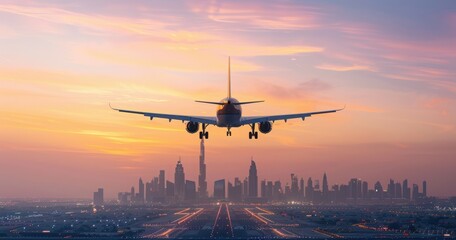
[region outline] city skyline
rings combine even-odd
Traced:
[[[429,194],[435,196],[455,196],[456,142],[456,67],[456,5],[454,1],[386,1],[376,2],[254,1],[250,2],[234,1],[152,1],[138,0],[133,3],[118,1],[73,2],[48,0],[24,2],[5,0],[0,3],[0,148],[0,197],[16,198],[69,198],[90,197],[96,186],[104,186],[106,196],[115,197],[116,192],[128,190],[138,177],[159,176],[158,170],[165,170],[167,180],[171,178],[176,161],[180,155],[188,178],[194,180],[198,192],[199,170],[207,166],[207,190],[212,191],[214,181],[247,174],[253,155],[258,166],[259,178],[288,180],[290,171],[307,181],[309,177],[321,179],[321,174],[326,172],[332,182],[342,182],[355,176],[372,183],[379,180],[383,183],[406,176],[411,183],[428,179]],[[281,114],[323,110],[347,106],[345,110],[330,116],[311,117],[305,120],[276,121],[271,132],[254,141],[247,139],[249,128],[232,129],[232,137],[226,137],[226,129],[208,128],[212,135],[205,143],[204,166],[198,156],[200,142],[197,135],[187,134],[183,122],[127,116],[111,110],[108,105],[148,112],[193,114],[212,117],[215,108],[193,102],[199,99],[218,102],[226,93],[226,59],[231,56],[232,95],[241,100],[258,99],[267,101],[252,107],[247,105],[242,109],[245,115]]]
[[[207,191],[200,195],[200,188],[207,188],[207,182],[201,180],[201,172],[206,173],[206,168],[201,168],[205,155],[204,138],[200,145],[200,156],[198,182],[198,187],[195,182],[185,178],[185,170],[180,158],[177,162],[174,173],[174,183],[164,178],[166,170],[160,170],[160,176],[150,178],[152,182],[146,182],[146,187],[144,191],[144,184],[140,176],[138,186],[139,192],[135,193],[135,186],[131,186],[131,193],[121,191],[117,195],[117,201],[123,204],[133,203],[172,202],[206,202],[210,200],[226,200],[253,202],[262,201],[310,201],[326,203],[344,201],[348,199],[361,200],[404,199],[412,202],[427,197],[427,180],[422,180],[421,191],[418,183],[408,184],[408,178],[396,182],[391,177],[386,185],[377,180],[374,184],[359,178],[351,178],[347,184],[339,183],[329,184],[326,172],[322,174],[322,184],[320,188],[320,179],[309,177],[307,181],[292,172],[290,181],[283,182],[279,179],[269,179],[263,178],[259,183],[256,163],[252,156],[247,177],[237,176],[233,179],[218,179],[214,181],[214,190],[211,194]],[[93,193],[93,203],[98,202],[100,190],[103,199],[103,188],[99,188],[97,192]],[[161,189],[166,180],[167,189]]]

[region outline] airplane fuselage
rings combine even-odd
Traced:
[[[224,104],[223,105],[219,105],[217,111],[216,115],[217,121],[217,126],[220,127],[237,127],[241,126],[240,122],[242,114],[242,110],[241,105],[237,104],[240,102],[237,99],[233,98],[224,98],[219,102]]]

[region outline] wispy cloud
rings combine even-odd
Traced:
[[[229,1],[215,1],[201,2],[197,1],[195,2],[191,2],[190,6],[193,12],[207,16],[207,18],[216,22],[241,24],[247,26],[258,29],[275,29],[290,30],[315,28],[319,25],[318,18],[320,14],[319,9],[309,6],[294,6],[286,4],[271,2],[242,2],[244,3]]]
[[[343,72],[352,71],[358,71],[362,70],[369,71],[374,71],[372,68],[372,67],[360,65],[355,65],[345,66],[326,64],[322,64],[320,65],[314,66],[319,69],[333,71]]]

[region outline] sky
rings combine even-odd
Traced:
[[[325,171],[330,185],[345,183],[354,177],[368,181],[371,189],[377,179],[386,185],[390,178],[401,181],[406,178],[413,183],[428,182],[428,194],[436,196],[454,196],[456,177],[456,44],[456,2],[451,1],[108,1],[16,1],[0,0],[0,198],[90,198],[97,187],[104,187],[107,198],[114,198],[119,191],[128,191],[141,177],[148,182],[164,168],[167,179],[173,181],[175,163],[181,157],[187,178],[196,181],[198,173],[199,137],[185,132],[185,124],[112,111],[107,103],[119,108],[162,113],[215,116],[215,106],[197,103],[193,100],[217,101],[226,97],[227,61],[231,55],[232,95],[240,101],[267,100],[263,103],[243,106],[243,115],[262,115],[306,112],[346,107],[344,111],[297,120],[274,122],[271,134],[260,134],[257,140],[248,140],[249,127],[232,129],[232,137],[226,137],[226,130],[210,126],[206,149],[207,176],[211,193],[214,180],[247,177],[251,157],[257,162],[259,179],[290,181],[290,173],[306,178],[321,179]]]

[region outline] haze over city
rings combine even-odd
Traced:
[[[266,100],[266,102],[244,107],[244,114],[253,115],[295,113],[347,107],[336,114],[313,116],[304,120],[276,121],[270,134],[261,134],[257,140],[248,140],[248,128],[232,129],[232,137],[226,137],[226,130],[210,126],[211,138],[205,141],[208,189],[213,189],[213,180],[247,176],[251,158],[257,162],[259,179],[274,179],[287,183],[291,172],[303,178],[321,178],[326,171],[329,183],[345,183],[352,177],[360,178],[373,184],[378,180],[385,184],[390,178],[418,183],[427,180],[429,196],[455,196],[456,142],[456,67],[456,4],[452,1],[416,1],[406,4],[402,2],[367,2],[351,1],[340,3],[293,1],[278,2],[206,1],[137,1],[133,4],[121,1],[72,2],[51,1],[27,2],[1,1],[0,9],[0,198],[90,198],[97,187],[104,187],[106,198],[115,198],[119,192],[128,190],[141,177],[148,181],[162,170],[172,174],[177,161],[181,157],[187,179],[198,180],[199,137],[185,132],[185,125],[179,121],[153,120],[112,111],[107,105],[151,112],[214,116],[215,106],[197,104],[194,100],[218,101],[226,96],[227,57],[231,56],[232,95],[241,101]]]

